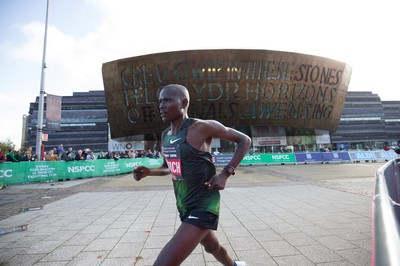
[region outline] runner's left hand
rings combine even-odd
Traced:
[[[216,175],[209,181],[204,183],[204,184],[207,188],[211,190],[214,189],[219,190],[223,190],[225,187],[227,178],[225,174],[223,173]]]

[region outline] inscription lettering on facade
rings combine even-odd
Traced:
[[[334,130],[337,126],[352,71],[348,65],[329,59],[305,55],[271,51],[249,50],[205,50],[203,51],[187,51],[157,54],[113,61],[103,65],[103,75],[110,118],[111,130],[118,136],[147,133],[146,131],[152,128],[159,132],[163,127],[158,110],[158,96],[161,89],[167,84],[176,83],[186,86],[190,92],[191,100],[189,112],[191,116],[206,119],[216,119],[229,126],[236,125],[255,125],[298,126]],[[131,128],[123,132],[122,125]]]

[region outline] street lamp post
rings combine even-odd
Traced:
[[[44,43],[43,50],[42,64],[41,75],[40,92],[39,96],[38,117],[37,125],[36,146],[36,150],[37,158],[38,160],[42,160],[42,148],[41,150],[42,142],[43,127],[44,105],[44,96],[45,92],[44,87],[45,83],[45,79],[46,57],[46,48],[47,36],[48,16],[49,4],[49,0],[47,0],[46,16],[45,25]]]

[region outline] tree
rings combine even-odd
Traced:
[[[16,146],[10,139],[5,139],[7,140],[1,140],[0,143],[0,149],[3,153],[7,153],[9,149],[10,149],[14,150]]]

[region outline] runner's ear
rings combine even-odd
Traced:
[[[182,106],[183,108],[187,108],[188,106],[188,100],[187,99],[183,99],[182,102]]]

